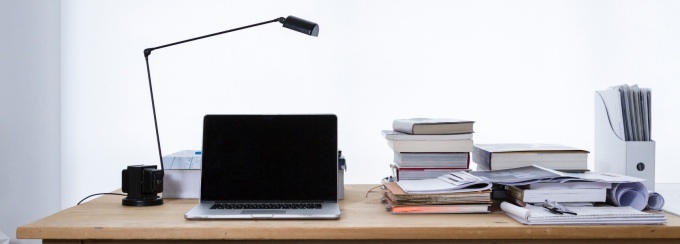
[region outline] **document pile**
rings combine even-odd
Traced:
[[[402,180],[398,182],[387,182],[383,185],[385,190],[383,197],[388,211],[395,214],[400,213],[488,213],[491,202],[491,183],[483,180],[463,171],[446,174],[437,178],[421,180]]]
[[[503,202],[500,207],[507,215],[521,223],[531,225],[563,225],[610,224],[622,225],[663,224],[667,222],[667,218],[662,213],[648,213],[637,210],[631,207],[569,207],[570,213],[557,213],[543,207],[528,205],[525,207],[520,207],[507,202]]]
[[[493,184],[518,187],[507,187],[511,189],[522,187],[525,188],[530,185],[540,183],[556,183],[563,184],[579,182],[594,182],[607,183],[612,185],[606,189],[602,189],[601,200],[589,200],[588,202],[606,202],[615,206],[630,206],[638,210],[648,209],[655,210],[661,209],[663,205],[663,198],[657,193],[650,194],[642,183],[643,179],[635,177],[609,173],[586,172],[582,173],[569,173],[557,171],[534,165],[525,167],[511,169],[492,171],[474,171],[470,173]],[[548,199],[560,202],[571,202],[567,200],[559,200],[548,190],[545,194],[529,201],[521,200],[528,203],[537,202],[541,202]],[[586,202],[579,200],[578,202]]]
[[[540,183],[556,183],[563,184],[575,182],[582,182],[573,185],[581,185],[586,182],[601,182],[604,186],[611,184],[610,189],[606,189],[606,202],[613,206],[596,207],[592,204],[564,204],[556,203],[555,195],[546,194],[538,200],[532,201],[535,205],[527,204],[522,204],[518,206],[508,202],[503,202],[500,207],[507,215],[524,224],[558,224],[562,225],[573,224],[662,224],[667,222],[666,217],[659,212],[651,213],[641,212],[645,209],[659,210],[663,205],[663,199],[657,194],[650,194],[642,183],[643,179],[610,173],[597,173],[593,172],[577,173],[568,173],[556,171],[534,165],[532,166],[505,170],[491,171],[476,171],[471,173],[481,178],[492,183],[521,187],[528,190],[527,186]],[[554,208],[558,205],[567,207],[562,208]],[[603,200],[591,202],[605,202],[604,198]],[[567,200],[563,202],[571,202]]]

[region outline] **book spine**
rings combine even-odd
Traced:
[[[475,146],[473,149],[473,161],[479,165],[483,168],[490,170],[492,170],[491,167],[491,161],[490,163],[491,157],[491,152],[489,152],[480,148]]]
[[[467,154],[466,167],[464,168],[469,169],[470,165],[469,166],[470,162],[471,156],[469,152]],[[474,151],[474,146],[473,149]]]

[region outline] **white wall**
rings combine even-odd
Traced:
[[[475,120],[475,142],[555,142],[593,150],[593,94],[595,90],[626,83],[652,88],[654,95],[653,139],[657,141],[657,182],[673,182],[678,168],[674,154],[679,135],[680,79],[680,1],[370,1],[290,1],[238,0],[228,1],[90,1],[64,0],[62,8],[62,208],[71,206],[87,194],[110,191],[120,187],[120,170],[131,164],[154,164],[158,162],[142,49],[289,15],[305,18],[321,24],[319,38],[307,37],[272,24],[156,51],[150,57],[163,150],[166,154],[183,149],[200,149],[202,115],[209,113],[337,113],[340,119],[340,145],[349,162],[345,183],[375,183],[388,174],[392,153],[380,135],[381,129],[390,129],[392,119],[414,117],[450,117]]]
[[[60,209],[60,81],[59,53],[60,47],[59,21],[60,17],[60,1],[14,0],[0,0],[0,154],[2,158],[0,165],[0,231],[12,238],[12,243],[40,242],[25,240],[19,241],[15,240],[15,231],[18,226],[27,224],[54,213]]]

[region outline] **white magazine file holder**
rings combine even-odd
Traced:
[[[600,172],[608,172],[626,175],[645,179],[643,183],[649,191],[654,191],[655,181],[655,141],[627,141],[618,137],[614,131],[607,110],[604,100],[598,92],[595,92],[595,132],[594,157],[595,171]]]

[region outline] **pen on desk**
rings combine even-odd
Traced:
[[[550,212],[554,214],[559,214],[561,215],[566,214],[577,215],[577,213],[572,211],[565,207],[554,201],[550,201],[547,199],[545,199],[543,206],[546,209]]]

